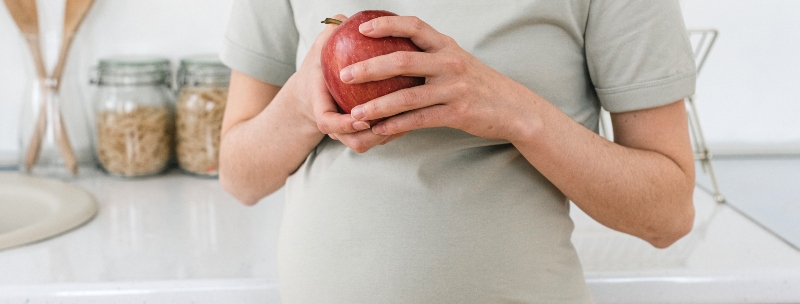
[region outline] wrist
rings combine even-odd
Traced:
[[[545,107],[550,103],[534,92],[528,89],[523,87],[525,93],[518,95],[523,97],[518,107],[512,107],[508,117],[513,118],[507,120],[508,128],[511,132],[505,139],[515,145],[526,145],[537,144],[545,131],[545,119],[543,114],[548,110]]]
[[[276,97],[276,100],[283,104],[280,107],[289,120],[289,124],[302,128],[304,134],[323,134],[319,131],[311,102],[303,97],[306,96],[299,91],[304,89],[298,85],[298,81],[293,74],[286,83],[283,89]]]

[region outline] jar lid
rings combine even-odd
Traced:
[[[181,59],[180,66],[178,72],[178,83],[181,85],[226,85],[229,83],[231,70],[221,62],[218,55],[214,54],[199,54],[185,57]]]
[[[163,57],[145,56],[117,56],[100,59],[97,69],[97,76],[95,82],[101,85],[107,84],[114,85],[156,85],[163,84],[168,85],[170,82],[171,69],[169,59]]]

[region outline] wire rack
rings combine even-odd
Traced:
[[[692,139],[695,153],[695,159],[699,160],[702,168],[705,173],[709,175],[712,183],[714,194],[714,199],[718,202],[724,202],[725,199],[721,192],[717,182],[712,163],[712,155],[706,143],[695,104],[696,96],[692,95],[686,99],[687,111]],[[709,54],[715,43],[718,35],[718,30],[714,29],[690,29],[688,33],[693,46],[694,58],[698,75],[704,66]]]

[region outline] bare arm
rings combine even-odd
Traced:
[[[317,37],[298,70],[289,78],[282,88],[234,71],[232,74],[229,97],[223,122],[220,152],[220,181],[224,189],[245,204],[251,205],[283,186],[288,178],[303,162],[325,135],[321,130],[327,128],[317,123],[322,119],[333,123],[346,133],[351,133],[378,139],[384,139],[389,137],[372,134],[368,125],[357,121],[348,115],[338,115],[336,106],[325,85],[320,64],[320,55],[322,46],[337,26],[329,24]],[[345,16],[337,14],[336,19],[345,20]],[[352,136],[345,134],[341,137]]]
[[[283,186],[288,176],[298,168],[323,136],[316,127],[316,123],[305,114],[288,90],[261,81],[241,73],[234,71],[232,75],[228,102],[223,122],[220,152],[220,181],[224,189],[244,203],[250,205]]]
[[[695,179],[694,162],[688,135],[685,107],[682,100],[661,107],[612,115],[616,143],[612,143],[578,124],[557,109],[548,104],[539,108],[541,126],[513,143],[530,162],[585,212],[593,218],[611,228],[637,236],[660,248],[672,244],[691,230],[694,216],[692,197]]]
[[[445,126],[462,130],[481,137],[506,139],[516,146],[529,162],[589,215],[608,227],[640,237],[657,247],[666,247],[685,235],[692,227],[694,212],[692,201],[694,186],[694,162],[688,135],[685,108],[681,101],[652,109],[612,114],[616,142],[611,142],[583,127],[538,94],[487,66],[459,47],[452,39],[437,32],[416,17],[381,17],[361,25],[361,33],[373,37],[393,36],[410,38],[426,52],[398,52],[373,58],[347,67],[341,73],[343,81],[355,83],[384,79],[398,75],[425,76],[427,84],[395,92],[352,109],[353,118],[366,121],[389,117],[371,128],[375,134],[387,136],[422,128]],[[373,139],[357,137],[346,144],[367,149],[376,144]]]

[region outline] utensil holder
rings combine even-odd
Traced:
[[[80,89],[69,86],[70,82],[60,85],[55,79],[49,78],[41,79],[32,69],[28,69],[29,80],[21,109],[19,132],[19,168],[22,172],[35,175],[67,179],[71,179],[77,177],[69,167],[72,163],[65,161],[65,157],[73,158],[78,167],[90,167],[94,164],[91,152],[91,138],[86,118],[85,107],[80,94]],[[53,34],[52,36],[44,38],[46,43],[59,43]],[[68,90],[70,94],[61,94]],[[26,39],[36,39],[29,37],[22,37]]]

